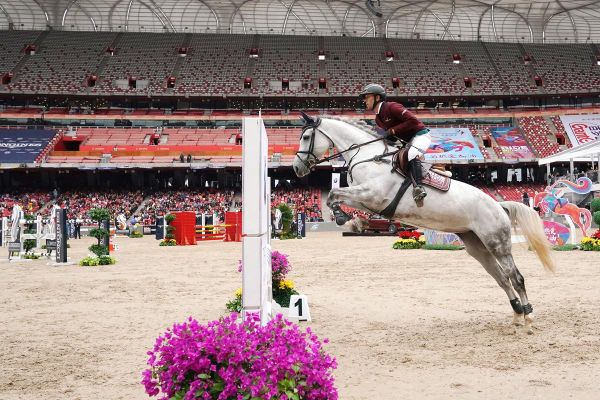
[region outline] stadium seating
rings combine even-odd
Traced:
[[[323,37],[223,34],[68,32],[63,31],[29,32],[0,31],[0,48],[5,56],[0,63],[0,73],[11,72],[22,60],[11,84],[0,87],[0,91],[31,93],[91,93],[115,95],[132,94],[165,94],[222,96],[297,95],[315,96],[323,94],[354,97],[367,82],[383,83],[389,95],[456,96],[473,94],[490,95],[591,92],[600,90],[600,70],[595,63],[595,47],[585,44],[527,44],[330,36]],[[22,51],[25,44],[40,43],[35,55],[24,57]],[[97,86],[88,88],[85,81],[91,74],[98,74]],[[144,115],[164,115],[163,110],[143,110]],[[174,89],[167,88],[167,78],[175,77]],[[290,82],[290,90],[283,90],[281,85],[283,78]],[[534,76],[542,77],[542,87],[535,85]],[[251,88],[244,88],[244,78],[251,78]],[[399,88],[392,88],[392,78],[399,78]],[[114,49],[112,57],[105,50],[113,45]],[[320,78],[324,79],[325,89],[319,89]],[[250,57],[251,48],[257,49],[256,57]],[[465,86],[465,78],[471,79],[471,88]],[[180,48],[186,48],[185,57],[178,53]],[[316,59],[321,50],[326,60]],[[454,63],[454,55],[460,56],[460,63]],[[530,65],[525,65],[525,57],[530,57]]]
[[[522,117],[518,119],[519,124],[529,142],[540,157],[546,157],[559,151],[559,146],[556,140],[556,136],[553,135],[543,116],[532,116],[530,117]]]
[[[600,89],[600,69],[596,64],[595,55],[590,46],[585,44],[554,45],[550,46],[539,44],[523,44],[524,48],[532,57],[532,64],[540,77],[542,77],[544,87],[547,93],[572,93],[592,91]]]

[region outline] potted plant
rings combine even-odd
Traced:
[[[88,249],[96,255],[97,262],[90,260],[91,257],[84,258],[79,264],[88,266],[95,265],[106,265],[113,264],[117,261],[111,256],[110,258],[108,244],[107,246],[109,234],[108,230],[102,227],[103,222],[109,220],[110,216],[110,210],[103,208],[93,208],[88,213],[89,217],[99,225],[97,227],[90,229],[88,235],[97,239],[97,243],[92,245]]]
[[[334,384],[333,371],[337,366],[336,360],[325,352],[320,341],[309,328],[304,333],[297,325],[285,320],[279,315],[262,327],[257,316],[249,315],[247,319],[238,324],[236,312],[204,326],[190,317],[183,323],[176,324],[156,339],[154,347],[149,351],[148,368],[142,374],[142,382],[148,395],[171,399],[239,399],[338,400],[338,394]]]

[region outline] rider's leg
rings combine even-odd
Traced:
[[[420,157],[422,157],[431,143],[431,138],[429,134],[417,136],[411,141],[411,146],[408,151],[409,169],[415,184],[413,190],[413,197],[416,203],[419,204],[427,194],[422,184],[423,175],[423,171]]]

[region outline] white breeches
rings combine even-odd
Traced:
[[[408,150],[408,159],[409,161],[418,157],[424,157],[424,154],[431,144],[432,138],[431,140],[431,135],[428,133],[418,136],[414,137],[411,142],[410,141],[411,146]]]

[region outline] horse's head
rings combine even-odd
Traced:
[[[332,144],[331,139],[320,128],[322,121],[318,118],[314,118],[309,116],[303,112],[300,113],[304,123],[300,137],[299,147],[293,163],[293,169],[298,177],[302,177],[308,175],[312,168],[329,148]]]

